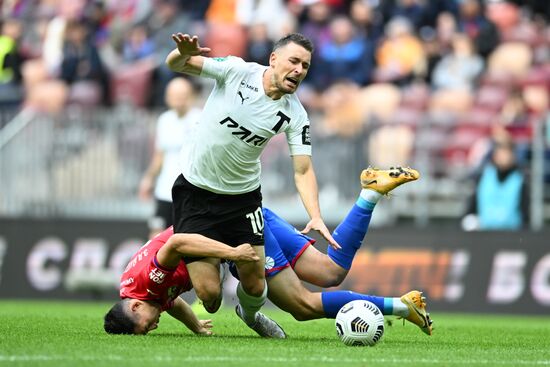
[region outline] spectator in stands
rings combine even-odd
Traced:
[[[498,30],[495,25],[485,16],[483,6],[480,0],[461,0],[459,9],[460,11],[458,22],[460,31],[464,32],[473,40],[477,50],[480,55],[485,58],[496,48],[500,40]]]
[[[426,19],[425,9],[426,5],[421,3],[419,0],[396,0],[391,13],[391,18],[398,17],[404,17],[408,19],[413,25],[417,30],[421,27]]]
[[[300,28],[300,33],[312,40],[318,49],[320,47],[330,39],[330,26],[331,12],[332,10],[329,4],[321,0],[316,0],[306,7],[305,12],[305,19]]]
[[[127,63],[132,63],[146,58],[153,57],[155,50],[155,45],[149,36],[149,32],[145,24],[134,24],[131,28],[127,36],[124,41],[123,48],[123,61]]]
[[[174,30],[184,29],[187,30],[193,28],[191,17],[180,9],[180,2],[176,0],[162,0],[157,3],[154,12],[147,22],[151,35],[151,40],[154,45],[155,51],[154,55],[155,59],[154,83],[154,92],[152,93],[153,103],[156,106],[163,106],[165,91],[168,83],[176,76],[166,65],[164,61],[164,55],[168,54],[173,48],[173,44],[170,37]]]
[[[442,12],[437,16],[436,25],[436,37],[439,49],[440,54],[443,55],[447,54],[451,49],[452,41],[454,36],[458,31],[458,26],[455,18],[452,13],[446,12]]]
[[[22,101],[21,79],[21,68],[23,60],[23,56],[20,50],[20,40],[22,33],[22,23],[16,19],[7,19],[2,23],[0,38],[0,106],[13,105],[17,105]]]
[[[426,64],[424,75],[424,82],[429,85],[433,84],[432,83],[433,73],[437,64],[439,63],[442,57],[442,50],[438,41],[437,36],[434,30],[429,28],[425,28],[421,35],[421,39],[424,52],[426,60]]]
[[[353,0],[350,6],[350,17],[356,28],[359,36],[375,44],[383,34],[382,16],[371,4],[368,0]]]
[[[529,112],[524,99],[522,91],[520,88],[517,87],[512,89],[512,90],[501,109],[499,121],[505,126],[527,126],[529,121]]]
[[[349,18],[343,16],[339,16],[330,21],[330,38],[325,44],[321,45],[318,54],[319,58],[315,83],[319,89],[326,87],[338,80],[347,80],[352,81],[359,85],[366,85],[370,80],[370,76],[373,69],[373,53],[374,46],[368,41],[357,36],[353,24]]]
[[[70,95],[79,102],[89,105],[93,105],[102,101],[107,103],[108,91],[108,74],[103,64],[98,51],[94,44],[90,41],[87,24],[79,21],[71,21],[66,25],[61,67],[60,72],[60,78],[66,82],[71,88]]]
[[[165,96],[166,104],[170,109],[159,116],[157,123],[154,153],[150,163],[140,183],[138,195],[143,200],[148,200],[153,192],[155,200],[155,214],[149,221],[150,236],[152,237],[173,224],[172,213],[172,200],[171,191],[173,183],[179,174],[179,162],[182,145],[191,138],[194,127],[199,121],[200,110],[194,107],[195,91],[192,84],[187,80],[181,77],[177,77],[168,84]]]
[[[109,41],[109,29],[108,25],[109,15],[105,2],[101,1],[92,1],[87,3],[86,7],[84,11],[86,22],[87,20],[91,41],[100,47]]]
[[[42,57],[48,74],[52,76],[59,76],[61,64],[63,60],[63,51],[65,40],[65,32],[68,23],[81,22],[85,5],[85,0],[60,0],[57,9],[57,14],[47,24],[44,36],[42,52]]]
[[[513,142],[509,137],[495,142],[488,161],[482,168],[480,176],[477,180],[474,194],[471,199],[468,207],[467,214],[462,221],[462,225],[465,230],[519,230],[528,223],[529,203],[527,187],[527,181],[524,174],[517,165],[516,155]]]
[[[422,45],[417,37],[414,35],[411,23],[405,18],[398,17],[393,19],[386,25],[385,34],[385,38],[382,42],[376,53],[376,59],[378,67],[377,72],[377,78],[382,81],[393,81],[399,83],[406,83],[413,79],[415,75],[423,74],[425,70],[425,57]]]
[[[483,69],[483,59],[478,55],[474,51],[472,43],[468,36],[464,34],[458,33],[453,36],[452,45],[452,52],[446,55],[439,61],[435,67],[432,80],[433,86],[437,89],[458,89],[473,90],[476,81]]]
[[[299,28],[299,32],[311,40],[315,47],[315,49],[312,55],[312,62],[308,74],[308,78],[303,82],[306,84],[318,85],[316,82],[319,76],[318,65],[319,55],[319,51],[330,39],[330,26],[331,12],[332,10],[329,4],[321,0],[314,1],[305,8],[305,19]]]
[[[268,36],[267,27],[265,23],[252,23],[248,28],[248,36],[247,55],[247,59],[251,62],[255,62],[264,65],[268,63],[270,54],[273,47],[274,43]]]

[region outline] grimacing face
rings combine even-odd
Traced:
[[[295,92],[300,84],[306,76],[311,63],[311,53],[300,45],[292,42],[276,50],[271,54],[270,61],[270,65],[273,69],[273,74],[271,82],[273,86],[277,88],[281,92],[285,94],[291,94]]]
[[[134,317],[136,325],[135,330],[135,334],[141,335],[145,335],[149,332],[157,328],[159,321],[161,312],[159,307],[156,307],[146,302],[141,302],[136,305],[131,305],[131,311]]]

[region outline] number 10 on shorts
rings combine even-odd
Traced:
[[[262,209],[261,207],[258,207],[255,211],[250,213],[246,214],[246,217],[250,219],[252,228],[254,234],[261,235],[264,226],[264,222],[263,218]]]

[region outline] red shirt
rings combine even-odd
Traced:
[[[182,260],[175,269],[171,269],[164,267],[157,262],[156,255],[159,250],[173,234],[173,228],[169,227],[142,246],[130,261],[121,277],[120,290],[120,296],[122,299],[127,298],[132,298],[142,300],[153,301],[161,305],[163,312],[173,306],[173,301],[182,293],[191,290],[192,287],[185,263]]]

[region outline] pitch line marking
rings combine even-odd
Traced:
[[[285,358],[263,357],[246,358],[240,357],[210,356],[197,356],[176,358],[168,356],[150,356],[150,358],[135,358],[143,363],[148,360],[152,362],[237,362],[242,363],[263,362],[272,363],[277,362],[281,363],[296,362],[326,362],[343,364],[350,363],[384,363],[417,364],[419,363],[437,365],[446,364],[462,364],[483,365],[487,364],[494,365],[527,365],[550,366],[550,360],[522,361],[469,360],[410,359],[386,358],[367,358],[363,359],[320,357],[296,358]],[[31,355],[0,355],[0,363],[5,362],[29,362],[52,361],[125,361],[132,359],[126,356],[108,355],[102,357],[82,356]]]

